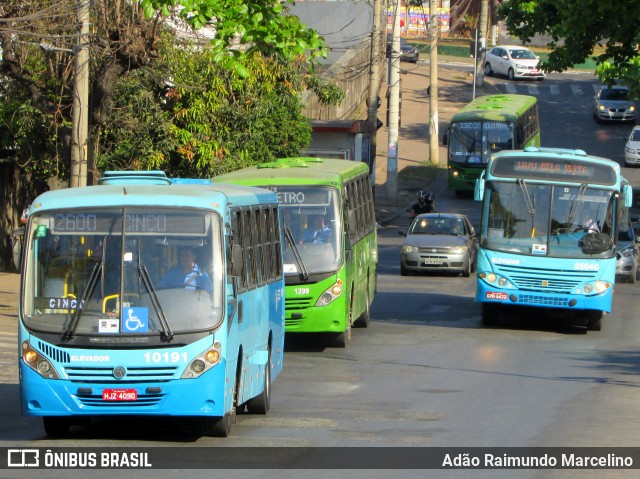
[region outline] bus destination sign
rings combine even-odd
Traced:
[[[576,181],[610,185],[616,185],[616,175],[613,167],[604,164],[585,162],[574,159],[566,158],[504,156],[495,159],[491,172],[496,177],[514,177],[528,179],[535,179],[555,181]]]

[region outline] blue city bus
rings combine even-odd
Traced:
[[[475,199],[483,201],[480,244],[478,255],[476,301],[482,304],[482,320],[485,325],[495,325],[500,307],[507,305],[551,308],[575,312],[584,319],[589,330],[600,330],[603,314],[611,312],[612,298],[616,267],[617,227],[627,227],[622,218],[631,204],[632,192],[617,163],[607,159],[587,155],[584,151],[553,148],[530,147],[523,150],[498,152],[490,157],[486,170],[476,182]]]
[[[42,416],[46,433],[64,436],[75,423],[85,423],[93,416],[120,415],[194,417],[206,435],[225,437],[229,434],[234,415],[247,409],[249,413],[266,414],[270,405],[271,383],[282,370],[284,341],[284,286],[281,243],[281,223],[276,195],[267,189],[230,185],[212,185],[209,180],[170,180],[162,171],[150,172],[107,172],[97,186],[52,191],[39,196],[33,203],[26,229],[19,308],[19,358],[21,409],[25,416]],[[173,274],[178,284],[165,280]]]

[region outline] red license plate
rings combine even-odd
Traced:
[[[133,401],[137,400],[137,389],[104,389],[102,392],[102,399],[105,401]]]

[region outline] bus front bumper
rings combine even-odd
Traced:
[[[601,293],[592,295],[576,294],[564,294],[548,292],[534,291],[526,291],[511,289],[503,289],[489,284],[478,279],[476,291],[476,302],[481,303],[489,303],[560,309],[583,310],[599,310],[607,313],[611,312],[611,308],[613,289],[612,287]]]
[[[230,394],[224,375],[225,361],[212,368],[197,379],[177,379],[156,383],[137,383],[125,384],[73,382],[68,380],[45,379],[21,361],[19,365],[21,405],[23,416],[83,416],[106,415],[151,415],[174,416],[224,416],[225,398]],[[136,389],[137,399],[130,401],[104,401],[102,394],[104,389]]]

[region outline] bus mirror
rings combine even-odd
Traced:
[[[444,133],[443,135],[442,142],[443,146],[447,146],[448,142],[448,138],[449,128],[447,128]]]
[[[474,191],[474,200],[477,201],[482,201],[484,196],[485,185],[485,181],[483,177],[477,179],[475,184]]]
[[[623,187],[624,203],[625,207],[629,208],[633,206],[633,193],[631,185],[627,184],[626,183]]]
[[[231,275],[237,277],[241,275],[242,271],[242,267],[244,262],[243,259],[243,251],[241,245],[232,245],[232,259],[231,257],[232,264]]]

